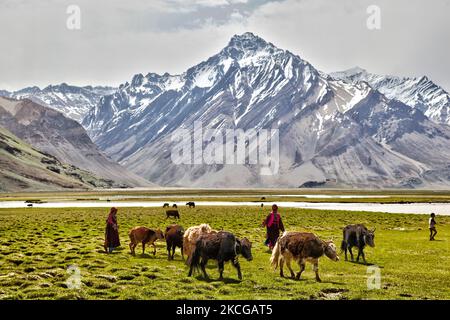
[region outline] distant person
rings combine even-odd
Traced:
[[[283,223],[280,215],[278,212],[278,207],[275,203],[272,207],[272,211],[264,220],[262,225],[266,227],[267,231],[267,238],[264,244],[269,246],[270,250],[272,250],[280,234],[280,231],[284,232],[285,231]]]
[[[105,239],[104,248],[107,253],[112,253],[112,252],[115,248],[120,246],[120,241],[118,229],[117,218],[116,213],[117,215],[117,208],[113,207],[112,207],[110,211],[109,215],[106,221],[107,225],[106,224]]]
[[[435,240],[435,238],[434,238],[437,233],[436,226],[435,228],[436,223],[435,218],[435,214],[433,213],[431,213],[429,220],[430,239],[430,241]]]

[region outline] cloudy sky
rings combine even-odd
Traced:
[[[179,73],[216,53],[227,44],[232,35],[250,31],[282,48],[294,52],[325,73],[359,66],[375,73],[408,76],[428,76],[450,92],[450,0],[236,0],[70,0],[0,0],[0,89],[12,90],[33,85],[43,86],[65,82],[78,85],[118,85],[130,79],[136,73],[158,72]],[[377,5],[381,10],[381,29],[369,30],[365,24],[369,15],[366,11],[369,5]],[[81,11],[81,28],[76,30],[67,29],[68,5],[77,5]]]

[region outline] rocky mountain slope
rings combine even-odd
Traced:
[[[216,55],[178,75],[148,73],[135,75],[131,81],[121,85],[114,94],[101,98],[100,103],[88,113],[83,122],[89,133],[102,150],[135,173],[162,185],[210,187],[295,187],[317,183],[326,186],[357,187],[432,187],[448,186],[450,182],[450,127],[429,120],[419,108],[413,108],[399,101],[389,99],[381,92],[361,81],[353,82],[335,78],[318,71],[309,63],[293,53],[278,48],[251,33],[246,33],[232,38],[227,46]],[[204,129],[213,129],[217,134],[226,129],[278,129],[280,140],[280,170],[275,176],[261,176],[259,165],[190,164],[175,164],[170,157],[175,144],[171,138],[177,128],[192,129],[195,121],[201,121]],[[202,143],[205,149],[212,141],[208,139]],[[194,146],[199,138],[193,137]]]
[[[368,83],[370,86],[384,94],[388,99],[395,99],[421,111],[430,119],[436,122],[450,125],[450,94],[441,87],[425,76],[419,78],[403,77],[379,75],[368,72],[361,68],[357,67],[345,71],[337,72],[330,74],[334,79],[340,79],[354,83],[363,81]]]
[[[81,123],[87,112],[97,104],[102,96],[113,93],[116,89],[112,87],[92,86],[86,86],[82,87],[70,85],[64,83],[57,85],[50,85],[42,89],[36,86],[24,88],[13,92],[9,92],[4,90],[0,90],[0,96],[3,96],[18,99],[30,99],[38,104],[50,107],[61,112],[66,116]]]
[[[0,125],[41,152],[53,155],[61,162],[70,164],[91,172],[102,178],[112,180],[118,184],[125,186],[147,186],[152,185],[143,179],[130,172],[108,158],[103,154],[91,140],[81,125],[74,120],[67,118],[61,113],[53,109],[39,105],[32,101],[27,99],[23,100],[18,100],[0,97]]]

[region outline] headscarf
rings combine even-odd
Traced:
[[[267,223],[267,227],[271,227],[274,223],[277,224],[278,224],[280,217],[280,216],[277,211],[278,211],[278,207],[275,203],[272,207],[272,211],[270,215]]]
[[[117,222],[115,215],[117,212],[117,208],[113,207],[112,207],[108,216],[107,220],[107,224],[116,224]]]

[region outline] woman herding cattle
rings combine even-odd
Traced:
[[[120,246],[120,242],[118,229],[117,218],[116,213],[117,215],[117,208],[113,207],[110,211],[109,215],[106,221],[107,222],[105,234],[105,240],[104,247],[106,252],[108,253],[112,253],[113,249]]]
[[[265,226],[267,230],[267,238],[264,244],[269,246],[270,250],[272,250],[280,234],[280,231],[284,232],[285,231],[283,223],[280,215],[278,212],[278,207],[275,203],[272,207],[272,211],[266,218],[263,222],[263,226]]]

